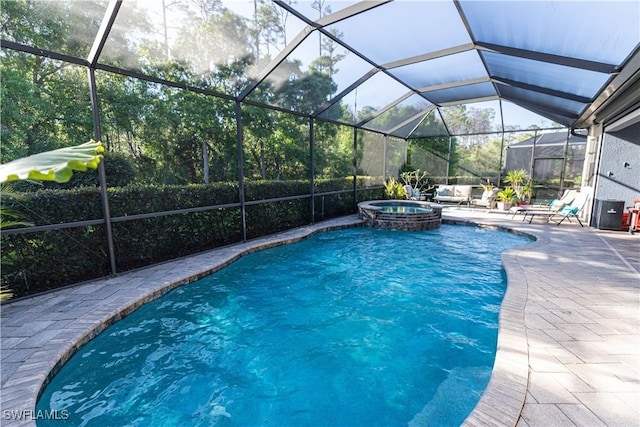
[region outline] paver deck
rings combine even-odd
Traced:
[[[498,347],[492,378],[480,402],[464,424],[471,426],[640,426],[640,235],[603,231],[571,224],[524,223],[518,218],[477,210],[450,209],[443,212],[444,220],[451,222],[469,222],[494,227],[504,227],[537,237],[534,243],[504,252],[502,259],[508,278],[508,288],[501,308]],[[44,383],[79,347],[112,323],[149,301],[176,287],[197,279],[228,264],[249,251],[297,240],[324,229],[352,226],[360,221],[353,216],[329,221],[116,276],[5,304],[1,310],[1,338],[0,405],[2,426],[34,426],[35,402]]]

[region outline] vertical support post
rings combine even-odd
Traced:
[[[203,140],[202,146],[203,160],[203,164],[204,182],[205,184],[209,184],[209,154],[208,145],[205,140],[204,142]]]
[[[403,166],[408,166],[408,157],[409,145],[409,141],[408,139],[404,139],[405,144],[406,144],[403,155]]]
[[[237,142],[238,180],[239,199],[241,212],[241,241],[247,241],[246,218],[245,193],[244,184],[244,171],[243,148],[243,139],[242,116],[241,101],[237,100],[236,103],[236,120]]]
[[[383,176],[386,181],[387,175],[387,135],[384,135],[383,138]]]
[[[312,116],[309,119],[309,170],[310,192],[310,223],[313,224],[315,223],[315,148],[314,125],[314,121]]]
[[[503,130],[501,138],[501,142],[500,157],[498,170],[497,187],[500,187],[503,167],[503,163],[504,159],[503,160],[504,152],[504,141],[505,143],[504,134],[504,130]]]
[[[533,144],[530,161],[530,168],[529,170],[530,176],[533,180],[535,165],[535,154],[537,139],[537,128],[534,132]]]
[[[357,128],[354,127],[353,130],[353,193],[354,209],[357,209]]]
[[[104,217],[111,275],[115,275],[117,271],[110,210],[109,200],[108,200],[106,176],[104,162],[101,161],[98,168],[102,209]],[[94,137],[96,141],[102,141],[99,109],[95,77],[95,68],[88,67],[88,76],[90,92],[90,98],[92,110],[92,115],[94,130]]]
[[[453,137],[449,136],[448,144],[447,159],[447,163],[445,180],[445,184],[448,185],[449,183],[450,168],[451,158],[452,138]]]
[[[569,140],[571,132],[571,128],[567,128],[567,136],[565,141],[562,160],[562,164],[560,176],[560,184],[559,193],[561,196],[564,192],[564,183],[566,172],[567,157]]]

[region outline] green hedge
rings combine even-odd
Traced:
[[[110,270],[104,226],[90,226],[38,232],[19,235],[2,235],[2,285],[11,289],[17,297],[36,293],[61,286],[108,275]]]
[[[114,223],[112,227],[116,262],[118,271],[124,271],[196,253],[217,247],[241,241],[240,220],[240,208],[229,208],[203,212],[187,213]]]
[[[217,183],[208,185],[168,186],[131,186],[108,189],[117,270],[121,272],[192,254],[241,241],[242,237],[241,209],[233,207],[140,219],[128,220],[126,216],[170,211],[189,208],[239,203],[238,184]],[[76,227],[14,235],[2,234],[2,284],[10,288],[18,296],[29,295],[62,286],[109,275],[110,271],[105,225]],[[3,200],[4,207],[13,207],[24,215],[24,219],[36,225],[58,224],[103,219],[100,190],[95,187],[80,187],[67,190],[44,190],[26,193],[21,201]],[[308,224],[310,220],[310,197],[246,206],[247,239],[251,239]],[[353,179],[316,180],[315,192],[350,190],[346,193],[315,197],[315,221],[356,213],[352,191]],[[255,201],[289,196],[308,195],[309,181],[261,181],[245,183],[245,201]],[[369,188],[370,182],[363,178],[358,178],[358,201],[382,197],[381,188]]]

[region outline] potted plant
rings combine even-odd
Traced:
[[[521,196],[520,205],[526,205],[530,204],[531,198],[533,194],[533,184],[531,179],[528,179],[520,188],[520,192]]]
[[[531,179],[527,179],[527,173],[525,169],[521,168],[522,169],[512,170],[507,173],[504,182],[510,184],[510,187],[514,190],[515,194],[515,198],[514,202],[519,205],[527,203],[527,198],[531,196],[532,188]]]
[[[507,187],[499,191],[496,196],[498,209],[503,210],[509,210],[517,198],[515,190],[511,187]]]

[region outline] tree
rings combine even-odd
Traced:
[[[3,162],[68,145],[92,132],[89,96],[85,71],[79,67],[42,56],[25,54],[5,49],[0,66],[2,74],[2,120]],[[0,14],[3,37],[23,44],[65,53],[89,52],[95,31],[85,26],[72,26],[72,22],[99,22],[103,12],[97,3],[88,3],[79,8],[71,1],[41,2],[19,0],[3,3]]]
[[[179,60],[185,64],[188,71],[195,81],[200,81],[212,89],[217,89],[211,78],[215,76],[217,70],[237,64],[247,65],[255,61],[255,55],[250,51],[248,42],[250,30],[243,19],[225,8],[207,10],[207,16],[201,17],[192,14],[188,15],[190,22],[181,27],[174,46],[173,50],[180,53]]]

